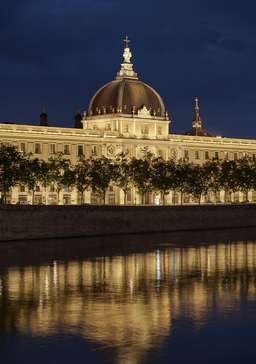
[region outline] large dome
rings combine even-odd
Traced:
[[[135,115],[134,114],[146,115],[163,118],[167,117],[163,101],[161,97],[153,88],[139,80],[136,73],[133,69],[133,65],[130,61],[132,57],[132,54],[128,45],[129,41],[127,37],[125,41],[126,45],[123,55],[124,60],[120,70],[117,74],[116,79],[108,83],[98,90],[91,100],[88,112],[90,117],[102,114],[111,114],[118,113]]]
[[[96,115],[106,113],[114,113],[119,112],[125,114],[131,114],[136,113],[145,106],[149,110],[151,115],[162,117],[165,117],[165,108],[161,97],[155,90],[148,85],[136,79],[126,78],[118,79],[108,83],[96,92],[89,105],[89,115]]]

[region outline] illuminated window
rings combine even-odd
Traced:
[[[41,144],[37,143],[35,145],[35,154],[41,154]]]
[[[234,153],[234,160],[237,160],[238,158],[238,154],[236,153]]]
[[[196,160],[200,159],[199,152],[200,151],[195,151],[195,159],[198,159]]]
[[[21,185],[20,188],[20,192],[25,192],[25,186]]]
[[[227,161],[229,158],[228,152],[224,152],[224,157]]]
[[[215,152],[214,157],[215,155],[215,159],[219,159],[219,153],[217,152]]]
[[[189,158],[189,152],[190,151],[186,150],[184,152],[184,158],[188,160]]]
[[[209,152],[207,150],[205,153],[205,160],[208,160],[209,158]]]

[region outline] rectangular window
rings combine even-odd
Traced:
[[[26,147],[25,143],[21,143],[20,146],[20,151],[24,153],[26,152]]]
[[[129,125],[127,123],[125,126],[125,132],[128,133],[129,131]]]
[[[207,150],[205,153],[205,160],[209,160],[210,159],[209,156],[209,152]]]
[[[70,145],[65,144],[64,147],[64,155],[70,155]]]
[[[97,147],[96,146],[92,146],[92,155],[95,156],[97,155]]]
[[[82,145],[78,145],[77,153],[79,157],[80,156],[84,155],[83,146]]]
[[[37,143],[35,145],[35,154],[41,154],[41,144]]]
[[[224,159],[228,160],[229,159],[228,152],[224,152]]]
[[[189,152],[190,151],[186,150],[184,152],[184,158],[188,160],[189,158]]]
[[[40,192],[40,186],[36,186],[35,190],[36,192]]]
[[[253,154],[252,157],[253,161],[254,160],[256,159],[256,154]]]
[[[237,160],[238,158],[238,154],[236,153],[234,153],[234,160]]]
[[[200,159],[199,152],[200,151],[195,151],[195,159],[199,160]]]
[[[111,129],[111,124],[107,124],[106,126],[106,130],[110,131]]]
[[[25,192],[25,187],[26,186],[22,185],[20,187],[20,192],[23,193]]]
[[[54,144],[50,144],[50,154],[55,154],[56,152],[56,145]]]
[[[219,159],[219,153],[217,152],[216,151],[214,155],[215,159]]]

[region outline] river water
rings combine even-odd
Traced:
[[[4,364],[23,363],[29,364],[104,363],[137,364],[142,363],[256,363],[256,234],[255,230],[238,230],[234,231],[123,237],[46,241],[0,244],[0,362]]]

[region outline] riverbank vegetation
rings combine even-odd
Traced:
[[[104,157],[93,157],[87,158],[80,156],[76,164],[72,164],[70,160],[65,158],[62,154],[58,154],[46,161],[35,158],[31,155],[20,152],[13,146],[2,144],[0,148],[0,189],[3,203],[5,203],[8,192],[17,185],[26,186],[30,192],[34,204],[34,197],[37,186],[40,186],[46,190],[49,186],[53,186],[58,195],[58,203],[60,192],[65,188],[76,188],[80,195],[80,201],[84,204],[84,195],[86,190],[90,190],[105,202],[107,190],[112,186],[120,187],[124,194],[124,203],[126,203],[128,191],[133,187],[140,194],[142,204],[145,203],[145,197],[147,193],[155,192],[161,195],[161,201],[165,205],[167,196],[171,191],[180,193],[181,197],[180,201],[182,204],[185,196],[192,196],[194,200],[200,203],[203,196],[211,192],[217,195],[222,189],[227,195],[239,191],[243,192],[247,202],[249,190],[256,190],[256,162],[253,158],[244,157],[238,160],[223,160],[213,159],[202,165],[191,163],[185,159],[176,161],[171,159],[165,160],[145,150],[143,157],[139,159],[122,153],[111,159]]]

